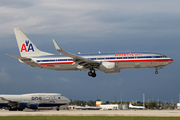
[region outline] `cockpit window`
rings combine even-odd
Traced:
[[[162,54],[161,58],[167,58],[167,56],[163,55]]]

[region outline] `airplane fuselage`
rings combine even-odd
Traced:
[[[89,60],[92,60],[101,63],[105,62],[106,63],[114,63],[116,64],[116,68],[117,70],[113,72],[120,72],[120,69],[146,68],[155,68],[159,69],[173,62],[173,59],[170,58],[164,55],[156,53],[140,52],[136,52],[138,53],[109,53],[91,54],[87,54],[89,55],[83,54],[77,54],[80,56]],[[85,68],[84,67],[79,65],[79,63],[73,62],[73,59],[69,57],[67,57],[63,55],[55,56],[53,55],[51,56],[34,57],[30,58],[34,61],[29,62],[23,61],[23,63],[36,67],[54,70],[90,70]],[[98,68],[94,68],[96,69],[102,71]]]
[[[70,101],[69,99],[65,97],[60,94],[56,93],[33,93],[35,94],[30,94],[14,95],[0,95],[0,108],[6,108],[12,110],[23,110],[24,108],[37,109],[39,107],[52,107],[56,106],[59,107],[59,106],[68,104]]]

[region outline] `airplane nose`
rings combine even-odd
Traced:
[[[67,100],[66,98],[67,102],[71,102],[71,100],[67,98]]]
[[[167,62],[169,62],[169,64],[173,63],[173,61],[175,60],[171,59]]]

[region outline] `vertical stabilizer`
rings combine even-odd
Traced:
[[[130,102],[129,107],[133,107],[133,106]]]
[[[35,57],[40,56],[53,55],[53,54],[41,51],[34,45],[31,41],[23,32],[23,31],[18,28],[14,28],[14,31],[16,38],[19,50],[20,53],[22,57]]]

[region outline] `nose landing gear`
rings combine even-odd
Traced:
[[[94,69],[90,69],[90,71],[88,73],[89,76],[96,77],[96,74]],[[93,71],[93,72],[92,73],[92,71]]]

